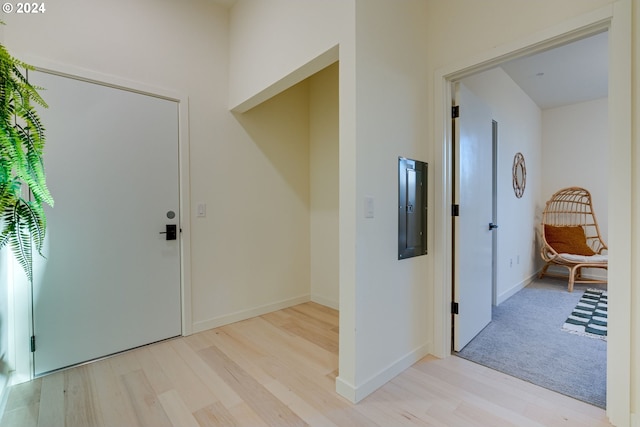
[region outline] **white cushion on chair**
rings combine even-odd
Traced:
[[[595,255],[589,256],[579,255],[564,253],[559,254],[560,257],[569,261],[581,263],[608,263],[608,255]]]

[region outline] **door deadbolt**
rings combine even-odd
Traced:
[[[166,224],[166,231],[161,232],[158,234],[165,234],[166,236],[166,240],[176,240],[177,238],[177,226],[174,224]]]

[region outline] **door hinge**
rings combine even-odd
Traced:
[[[33,334],[30,338],[30,350],[31,352],[35,352],[36,348],[36,344],[35,337]]]
[[[459,216],[459,205],[457,204],[452,204],[452,208],[451,213],[452,216]]]
[[[451,314],[459,314],[459,304],[456,302],[452,302],[451,305]]]
[[[454,118],[454,119],[459,117],[459,106],[452,106],[452,112],[451,110],[452,118]]]

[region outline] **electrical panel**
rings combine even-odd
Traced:
[[[427,250],[427,175],[428,167],[427,163],[399,156],[398,163],[399,202],[398,219],[398,259],[404,259],[426,254]]]

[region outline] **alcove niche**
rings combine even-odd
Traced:
[[[337,310],[339,304],[338,237],[338,207],[339,185],[338,162],[339,134],[338,61],[321,70],[243,113],[233,113],[279,179],[269,181],[271,188],[261,188],[269,203],[277,204],[278,208],[274,212],[273,205],[269,210],[272,222],[260,217],[262,224],[274,224],[277,230],[270,229],[271,238],[286,239],[289,249],[279,254],[287,259],[277,263],[281,268],[292,269],[281,273],[284,280],[297,280],[304,276],[307,282],[291,284],[299,293],[305,286],[311,301]],[[262,212],[261,206],[247,201],[258,217]],[[238,163],[239,173],[242,173],[242,159],[234,159]],[[259,244],[264,244],[265,240],[260,238]],[[270,247],[263,247],[263,251],[269,251]],[[263,185],[259,180],[254,185]]]

